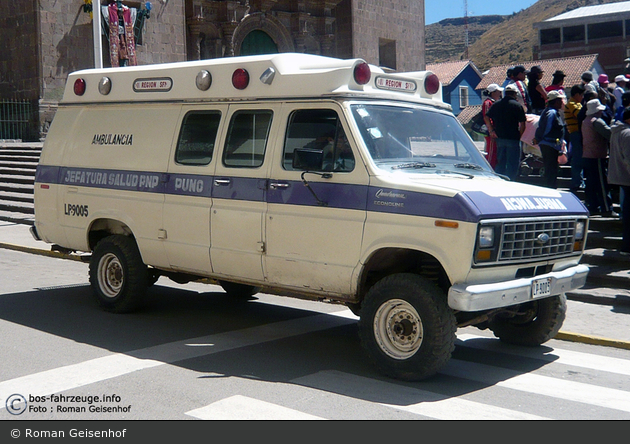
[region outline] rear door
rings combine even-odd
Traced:
[[[192,273],[208,275],[212,272],[210,256],[210,214],[212,203],[211,196],[214,170],[217,160],[221,123],[227,113],[227,105],[197,105],[182,107],[178,136],[169,163],[165,194],[162,235],[171,268]]]

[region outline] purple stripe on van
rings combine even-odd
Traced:
[[[365,211],[368,186],[349,184],[345,184],[326,182],[309,182],[310,190],[302,181],[270,180],[269,182],[269,188],[267,196],[267,202],[271,204],[280,204],[314,206],[326,206],[326,207]]]
[[[35,183],[42,183],[57,184],[58,182],[59,173],[61,168],[57,166],[49,166],[37,165],[36,170]]]
[[[418,216],[440,218],[471,222],[477,221],[481,215],[477,208],[466,196],[459,194],[452,197],[410,191],[376,187],[370,187],[368,197],[367,207],[368,211],[373,211]]]
[[[530,196],[495,197],[481,191],[462,192],[451,197],[412,191],[353,184],[343,184],[325,181],[309,182],[310,189],[300,181],[294,181],[226,176],[213,176],[64,167],[39,165],[37,169],[35,182],[135,191],[218,198],[292,205],[323,206],[334,208],[439,218],[470,222],[477,222],[483,218],[579,215],[588,215],[587,210],[577,197],[570,193],[560,193],[558,197]]]

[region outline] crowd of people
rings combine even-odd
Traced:
[[[506,79],[502,85],[490,84],[484,92],[485,98],[482,105],[482,113],[488,132],[484,142],[487,159],[496,172],[512,180],[516,180],[519,174],[523,153],[523,143],[538,148],[544,165],[544,186],[556,189],[559,165],[569,163],[571,170],[570,190],[577,194],[578,190],[584,189],[584,202],[591,215],[621,218],[623,227],[621,253],[630,255],[630,75],[616,75],[613,88],[606,73],[594,78],[593,72],[587,71],[581,75],[581,82],[569,87],[564,85],[565,73],[557,69],[552,76],[552,83],[546,86],[542,84],[544,70],[539,66],[534,66],[529,70],[521,65],[508,69]],[[611,185],[619,188],[620,215],[613,210],[613,200]],[[528,128],[534,130],[532,138]],[[566,97],[565,90],[571,95]]]

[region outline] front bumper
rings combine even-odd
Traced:
[[[473,285],[461,284],[454,285],[449,289],[448,298],[448,304],[452,309],[467,312],[471,312],[505,307],[547,297],[555,296],[584,286],[589,269],[586,265],[580,264],[561,271],[548,273],[530,278],[524,278],[490,284],[477,284]],[[532,283],[550,277],[550,292],[541,296],[533,296]]]

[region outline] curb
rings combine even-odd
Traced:
[[[589,344],[594,345],[604,346],[622,349],[630,350],[630,341],[626,341],[611,339],[600,337],[569,332],[559,331],[553,339]]]

